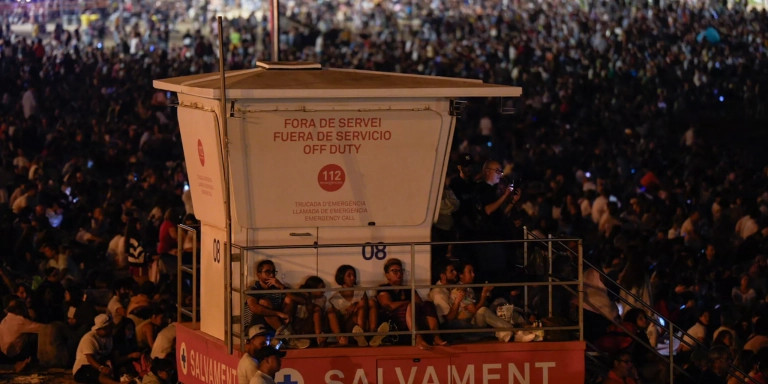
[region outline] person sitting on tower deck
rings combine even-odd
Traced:
[[[274,263],[270,260],[261,260],[256,265],[257,278],[250,290],[259,291],[263,292],[249,294],[246,299],[245,318],[246,326],[257,324],[263,324],[268,326],[275,330],[291,322],[292,319],[288,311],[284,311],[284,308],[288,307],[289,296],[284,293],[274,291],[284,290],[288,287],[276,277],[277,271]]]
[[[423,301],[416,291],[413,300],[415,307],[417,324],[411,324],[412,299],[410,288],[398,288],[396,289],[383,289],[378,291],[377,298],[382,310],[397,326],[399,330],[409,330],[415,326],[420,330],[427,329],[433,331],[440,329],[434,304],[427,301]],[[384,264],[384,271],[388,282],[380,287],[397,287],[403,284],[404,269],[401,260],[392,257]],[[416,345],[423,349],[429,348],[429,344],[423,339],[422,335],[416,334]],[[439,346],[448,344],[436,333],[433,338],[433,344]]]

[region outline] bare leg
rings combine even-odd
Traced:
[[[327,313],[328,318],[329,326],[333,333],[341,333],[338,311],[332,308]],[[338,345],[348,345],[348,336],[338,336]]]
[[[378,302],[374,299],[368,299],[368,325],[367,330],[370,332],[375,332],[377,329],[379,321],[378,318]]]
[[[323,321],[322,310],[318,305],[313,305],[313,320],[314,330],[316,334],[322,334],[323,330]],[[324,337],[318,336],[317,339],[318,347],[324,344],[327,338]]]
[[[415,345],[421,349],[429,349],[432,347],[423,339],[423,335],[417,334],[415,338]],[[412,307],[409,303],[406,313],[406,324],[409,330],[413,330],[412,320],[411,322],[412,312]]]

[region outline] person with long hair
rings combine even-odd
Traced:
[[[620,292],[621,299],[619,304],[623,309],[622,313],[626,313],[634,308],[641,309],[650,321],[653,315],[652,309],[654,304],[652,299],[650,281],[647,271],[647,266],[642,256],[639,252],[628,252],[627,263],[619,275],[617,283],[625,289]],[[650,324],[647,328],[646,331],[650,344],[655,347],[657,343],[658,331],[654,323],[649,321]]]
[[[329,325],[334,333],[348,332],[361,333],[368,331],[373,332],[378,320],[377,307],[375,301],[367,295],[366,291],[353,288],[357,285],[357,272],[353,266],[345,264],[338,267],[335,276],[335,282],[343,288],[350,288],[334,292],[329,301],[331,305],[328,312]],[[379,346],[383,337],[381,335],[373,337],[369,343],[364,336],[356,336],[355,340],[358,346]],[[340,345],[348,345],[348,338],[342,335],[338,340]],[[389,329],[383,330],[379,329],[380,332],[385,332]]]

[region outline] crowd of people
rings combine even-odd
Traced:
[[[729,328],[728,354],[755,375],[764,344],[767,294],[768,176],[759,128],[766,123],[768,16],[765,11],[677,3],[665,5],[594,2],[585,8],[573,1],[525,2],[508,0],[407,2],[325,1],[319,3],[294,0],[283,7],[288,20],[280,36],[280,59],[316,61],[326,66],[481,79],[487,82],[521,86],[525,95],[517,103],[506,100],[473,103],[458,120],[441,219],[435,225],[436,240],[520,239],[523,225],[534,232],[583,239],[585,257],[595,268],[586,277],[590,298],[584,315],[602,326],[587,338],[597,343],[630,310],[632,295],[618,295],[608,278],[653,306],[647,319],[668,318],[701,342],[713,346],[716,327]],[[260,13],[228,20],[221,32],[205,17],[174,42],[167,24],[153,19],[147,6],[141,14],[86,28],[56,28],[33,38],[14,34],[8,23],[0,32],[0,237],[5,317],[18,333],[32,332],[42,337],[58,323],[66,326],[67,364],[77,362],[83,335],[105,329],[102,314],[109,314],[113,335],[130,315],[142,340],[155,340],[175,306],[174,266],[192,247],[176,253],[177,223],[194,224],[172,95],[152,88],[151,80],[217,70],[218,33],[224,33],[228,69],[253,67],[256,61],[270,58],[269,22]],[[434,254],[433,273],[441,282],[454,259],[473,265],[480,281],[511,282],[530,272],[520,268],[515,249],[485,245],[440,249]],[[453,307],[455,293],[421,309],[425,328],[437,328],[446,321],[475,326],[491,324],[480,308]],[[381,325],[348,308],[337,327],[376,333]],[[120,378],[116,366],[88,360],[90,369],[80,375]],[[3,356],[22,367],[35,350],[10,348],[2,341]],[[385,290],[376,305],[397,313],[398,292]],[[707,371],[713,360],[691,348],[690,365]],[[493,294],[520,305],[521,295],[496,289]],[[114,292],[126,314],[108,306]],[[113,348],[126,357],[141,349],[119,348],[116,340]],[[0,323],[0,342],[11,332]],[[656,372],[651,362],[637,373]],[[569,303],[565,301],[561,313],[567,318]],[[494,337],[511,339],[502,329]]]

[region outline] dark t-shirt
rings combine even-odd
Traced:
[[[280,290],[272,288],[264,288],[257,281],[254,285],[250,287],[250,290],[260,291],[261,292],[249,294],[249,297],[253,298],[258,301],[265,300],[269,302],[273,310],[282,311],[285,294],[280,291]],[[256,324],[262,324],[266,326],[269,326],[264,319],[264,317],[253,313],[246,302],[243,312],[244,320],[246,327]]]
[[[504,213],[504,206],[503,204],[497,209],[489,215],[485,211],[485,207],[499,199],[498,185],[490,185],[483,180],[475,185],[473,197],[473,208],[477,216],[475,220],[474,238],[482,240],[495,240],[509,238],[509,221],[507,217]]]

